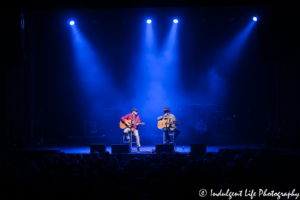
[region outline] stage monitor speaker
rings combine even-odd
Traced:
[[[206,144],[190,144],[190,153],[191,151],[194,155],[194,158],[197,159],[203,159],[206,152]]]
[[[105,153],[106,149],[106,145],[101,143],[91,143],[90,148],[90,154],[91,154],[96,151],[100,153]]]
[[[173,153],[174,151],[174,145],[172,144],[166,145],[160,144],[156,144],[156,153],[160,153],[164,152],[169,153]]]
[[[112,143],[111,148],[112,153],[129,153],[129,145],[123,144],[122,145],[118,144],[113,144]]]

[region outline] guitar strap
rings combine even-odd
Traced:
[[[134,117],[133,114],[132,116],[134,120],[133,119],[133,124],[135,124],[136,120],[136,118],[137,116]]]

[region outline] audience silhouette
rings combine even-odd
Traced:
[[[232,191],[261,188],[280,191],[284,190],[291,191],[299,187],[299,165],[292,166],[275,154],[262,150],[256,155],[252,155],[246,150],[240,155],[235,155],[226,150],[217,155],[208,152],[204,155],[204,159],[194,159],[194,154],[190,153],[184,158],[177,153],[172,155],[162,152],[158,158],[147,155],[143,158],[139,159],[132,154],[128,162],[124,162],[122,154],[113,157],[106,151],[104,158],[100,157],[98,152],[94,152],[88,160],[84,160],[82,154],[69,154],[49,155],[41,159],[18,159],[8,158],[2,151],[0,161],[0,182],[1,186],[0,199],[41,199],[45,200],[66,199],[124,199],[128,200],[185,199],[199,199],[199,190],[204,189],[217,191],[230,189]],[[286,181],[282,185],[278,184],[282,178]],[[292,161],[297,164],[297,159]]]

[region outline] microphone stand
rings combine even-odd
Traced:
[[[130,154],[132,151],[132,132],[133,134],[132,127],[132,121],[131,119],[130,130]]]
[[[169,122],[170,122],[170,118],[169,120],[168,118],[165,124],[166,132],[165,134],[170,134],[167,132],[169,132],[170,126],[171,123],[168,123]],[[169,124],[169,128],[168,125],[168,124]],[[167,135],[164,136],[166,137]],[[167,138],[167,140],[168,140],[168,139]]]
[[[38,131],[37,129],[38,135],[40,131],[40,124],[42,129],[41,132],[41,136],[38,143],[37,142],[36,146],[40,145],[41,148],[43,145],[43,125],[41,125],[42,123],[41,124],[42,114],[42,109],[40,109],[39,112],[37,120],[37,127]]]

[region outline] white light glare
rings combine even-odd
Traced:
[[[70,21],[70,25],[74,25],[75,22],[74,21]]]
[[[257,21],[257,17],[253,17],[253,21]]]
[[[148,25],[149,24],[152,22],[149,18],[147,21]]]
[[[176,19],[173,20],[174,23],[178,23],[178,20]]]

